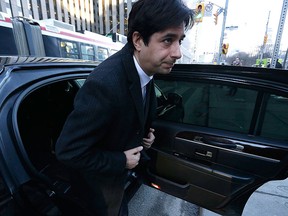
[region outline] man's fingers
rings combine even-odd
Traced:
[[[150,148],[151,146],[151,144],[145,143],[143,143],[143,146],[146,148]]]
[[[132,153],[132,154],[136,154],[142,151],[143,150],[143,146],[138,146],[138,147],[131,149]]]
[[[140,153],[143,149],[143,146],[138,146],[138,147],[124,151],[124,153],[126,156],[126,168],[128,169],[132,169],[138,165],[140,158]]]
[[[147,138],[143,138],[143,142],[152,143],[154,142],[155,138],[155,137],[156,136],[152,135]]]

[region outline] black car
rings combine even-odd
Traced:
[[[249,197],[255,190],[268,181],[288,178],[288,76],[284,70],[213,65],[176,65],[169,75],[155,75],[155,87],[158,103],[157,111],[158,117],[154,124],[156,140],[152,148],[147,151],[150,158],[141,169],[132,171],[130,177],[127,181],[126,193],[132,196],[142,182],[170,194],[223,215],[240,215]],[[66,118],[72,109],[75,95],[84,82],[89,73],[96,67],[98,63],[79,60],[40,58],[2,57],[0,61],[0,175],[0,215],[72,215],[77,212],[81,215],[90,215],[82,204],[71,192],[70,179],[72,173],[55,159],[54,146]]]

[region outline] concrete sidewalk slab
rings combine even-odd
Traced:
[[[255,191],[248,200],[243,212],[242,216],[288,216],[288,178],[284,180],[272,181],[265,184]],[[200,216],[219,216],[219,214],[214,213],[206,209],[200,208]]]

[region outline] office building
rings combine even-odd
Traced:
[[[125,35],[127,31],[128,15],[131,9],[134,0],[63,0],[0,0],[0,11],[8,14],[12,17],[21,16],[37,20],[48,19],[53,19],[74,25],[76,31],[82,31],[86,30],[102,34],[106,34],[114,32]]]

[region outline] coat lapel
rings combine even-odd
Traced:
[[[127,51],[127,55],[124,55],[123,59],[122,59],[127,77],[130,84],[129,86],[129,90],[132,98],[134,102],[135,107],[137,111],[141,127],[144,127],[144,110],[142,96],[140,81],[140,79],[133,61],[132,53],[131,53]],[[127,49],[130,48],[126,45],[125,49],[126,47]]]
[[[132,82],[129,88],[130,92],[130,93],[133,99],[138,115],[138,116],[142,127],[144,124],[144,110],[142,96],[140,84],[138,84],[137,82],[133,82],[133,84]],[[139,82],[140,83],[140,80]]]

